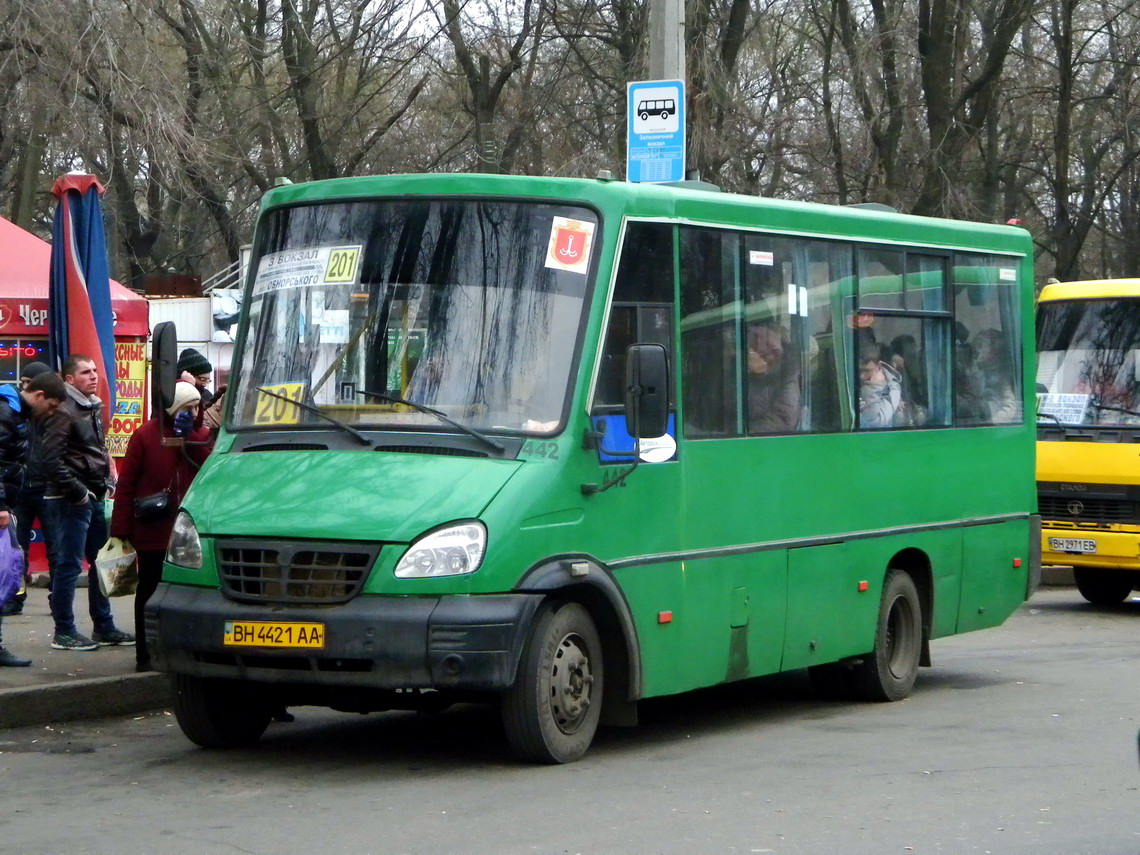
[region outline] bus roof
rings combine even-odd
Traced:
[[[1038,298],[1039,302],[1084,299],[1099,299],[1119,297],[1140,297],[1140,278],[1090,280],[1049,284],[1043,288]]]
[[[839,236],[856,240],[967,248],[977,251],[1028,255],[1031,251],[1030,234],[1021,227],[917,216],[863,207],[834,205],[717,192],[710,186],[687,181],[674,184],[640,184],[611,179],[589,179],[465,173],[453,174],[428,173],[344,178],[277,186],[263,197],[262,212],[281,206],[377,197],[450,196],[531,198],[592,205],[604,213],[627,215],[635,218],[686,221],[793,234]]]

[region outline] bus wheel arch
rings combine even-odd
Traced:
[[[887,574],[892,570],[900,570],[906,572],[911,578],[918,592],[922,613],[922,650],[919,664],[924,667],[932,665],[930,651],[930,641],[934,610],[934,593],[933,572],[929,556],[918,548],[911,547],[898,552],[888,564]]]
[[[545,763],[568,763],[580,759],[589,748],[599,723],[605,682],[605,661],[596,627],[588,611],[579,603],[548,598],[540,607],[525,641],[516,678],[504,695],[501,704],[502,721],[509,742],[517,755],[526,760]]]
[[[631,613],[623,594],[607,568],[589,557],[573,557],[548,560],[532,567],[516,587],[516,591],[545,594],[548,599],[578,603],[589,612],[600,638],[605,668],[601,724],[613,726],[632,726],[637,724],[637,703],[642,691],[642,674],[639,642]],[[584,565],[588,568],[585,576],[575,576],[574,565]]]
[[[913,576],[906,570],[892,566],[887,569],[883,584],[879,608],[877,614],[874,650],[857,663],[852,670],[853,685],[859,698],[872,701],[896,701],[907,697],[912,690],[920,665],[925,637],[922,599]]]

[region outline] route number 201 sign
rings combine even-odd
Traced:
[[[351,284],[358,282],[363,247],[359,245],[332,247],[321,247],[280,251],[266,255],[261,260],[253,288],[253,297],[289,289]]]
[[[258,425],[293,425],[299,423],[301,409],[293,405],[291,401],[302,401],[305,390],[305,383],[282,383],[284,384],[265,385],[259,388],[254,421]],[[275,394],[265,394],[270,392]]]

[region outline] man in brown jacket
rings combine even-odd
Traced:
[[[89,608],[94,630],[92,639],[77,631],[73,608],[75,588],[85,556],[93,568],[95,556],[108,538],[103,502],[112,484],[112,470],[101,417],[102,403],[94,394],[98,386],[98,370],[94,360],[84,355],[71,355],[62,370],[67,398],[44,424],[43,470],[46,482],[43,517],[52,575],[50,603],[55,626],[52,649],[84,651],[94,650],[103,645],[134,645],[135,637],[116,628],[107,598],[103,595],[95,578],[89,578],[88,591]]]

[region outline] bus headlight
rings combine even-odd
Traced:
[[[202,569],[203,559],[200,540],[195,526],[191,517],[184,511],[179,511],[175,520],[171,536],[168,543],[165,559],[168,563],[191,569]]]
[[[477,570],[485,553],[487,536],[485,526],[476,520],[450,526],[434,531],[413,542],[395,568],[394,575],[399,578],[418,578],[469,574]]]

